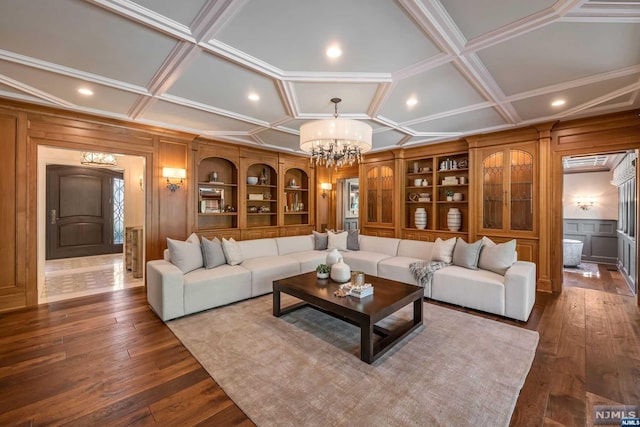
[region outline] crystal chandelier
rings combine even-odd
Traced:
[[[108,153],[94,152],[83,152],[81,158],[81,164],[87,165],[106,166],[114,166],[117,164],[116,157],[112,154]]]
[[[351,165],[362,160],[362,154],[370,150],[372,146],[372,127],[360,121],[338,118],[337,104],[341,102],[341,98],[332,98],[331,101],[334,105],[334,119],[319,120],[304,124],[300,128],[300,149],[311,154],[310,161],[318,165],[333,166],[337,168],[346,164]]]

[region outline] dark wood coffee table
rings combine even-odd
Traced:
[[[352,296],[342,297],[334,296],[334,291],[338,290],[340,284],[329,279],[317,279],[315,271],[273,281],[273,315],[279,317],[305,306],[310,306],[361,328],[361,360],[370,364],[381,356],[404,337],[423,324],[423,304],[424,288],[378,277],[367,275],[366,282],[374,285],[374,294],[361,299]],[[413,302],[413,319],[391,331],[374,324]],[[281,293],[286,293],[302,300],[302,302],[281,308]],[[374,333],[382,337],[374,343]]]

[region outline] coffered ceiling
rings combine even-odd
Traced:
[[[339,116],[367,121],[374,129],[373,150],[420,145],[544,121],[588,116],[640,107],[640,1],[580,0],[197,0],[0,0],[0,96],[191,132],[221,140],[297,152],[299,127],[307,121],[332,116],[331,98],[340,97]],[[324,52],[331,46],[340,47],[342,55],[331,60]],[[91,89],[93,96],[79,94],[79,88]],[[552,107],[551,102],[564,99],[564,105]],[[250,93],[260,97],[250,101]]]

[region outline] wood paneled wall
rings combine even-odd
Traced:
[[[4,165],[0,170],[0,233],[6,238],[0,239],[0,256],[4,265],[0,270],[0,312],[37,304],[37,146],[42,145],[80,150],[106,151],[144,157],[146,168],[145,219],[146,260],[161,258],[167,237],[185,237],[193,229],[191,194],[193,171],[192,147],[194,135],[8,100],[0,100],[0,148]],[[561,243],[562,239],[562,156],[627,150],[640,148],[640,111],[629,112],[558,123],[552,127],[545,123],[538,128],[540,149],[540,199],[538,263],[551,266],[540,273],[541,279],[551,278],[551,284],[541,288],[561,291],[562,271]],[[405,159],[420,151],[431,152],[427,146],[410,149],[398,149],[366,155],[365,163],[393,160],[400,178]],[[162,167],[179,167],[187,169],[187,181],[175,194],[169,191],[161,175]],[[361,192],[365,191],[361,165],[359,169],[342,169],[336,173],[321,167],[316,168],[315,185],[329,181],[335,184],[337,177],[343,175],[360,176]],[[335,191],[331,191],[331,198],[317,200],[315,225],[319,229],[325,224],[332,226]],[[398,238],[401,232],[400,218],[402,198],[397,193],[393,207],[397,221],[391,229]],[[491,135],[499,143],[512,131]],[[466,141],[453,141],[445,144],[466,145]]]
[[[0,270],[0,312],[30,306],[37,305],[37,239],[45,236],[38,236],[37,197],[38,181],[37,152],[40,145],[79,150],[103,151],[144,157],[146,166],[145,223],[145,246],[147,259],[161,258],[166,236],[185,237],[187,233],[187,205],[188,189],[184,187],[172,194],[166,187],[166,183],[161,177],[161,170],[163,166],[189,169],[189,145],[195,136],[174,132],[17,102],[1,100],[0,105],[0,148],[3,154],[3,166],[0,170],[0,231],[2,235],[16,237],[0,239],[0,254],[3,264]]]

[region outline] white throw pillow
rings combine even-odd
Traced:
[[[494,242],[489,238],[485,236],[483,236],[482,241],[482,247],[487,246],[496,246],[496,243]],[[514,250],[513,255],[513,262],[514,264],[517,260],[517,251]]]
[[[236,265],[240,264],[244,260],[241,249],[239,245],[233,238],[228,239],[222,238],[222,246],[223,250],[226,260],[227,264],[232,265]]]
[[[452,263],[453,252],[455,247],[456,242],[456,238],[454,237],[445,241],[439,238],[436,239],[432,255],[432,261],[439,261],[448,263]]]
[[[203,260],[205,269],[209,269],[217,267],[226,264],[226,260],[222,246],[221,242],[216,236],[212,241],[203,236],[202,239],[202,246]]]
[[[193,270],[203,267],[203,259],[200,244],[196,244],[188,241],[181,241],[167,238],[167,243],[170,255],[171,263],[178,267],[185,274]]]
[[[201,244],[200,239],[199,239],[197,234],[195,233],[191,233],[191,235],[186,239],[186,243],[187,242],[199,245]]]
[[[347,251],[347,242],[348,232],[344,231],[339,233],[335,233],[330,230],[327,230],[328,237],[328,241],[327,250],[332,251],[330,250],[337,249],[343,251]]]
[[[479,254],[480,254],[482,246],[482,241],[480,240],[473,243],[468,243],[461,238],[458,238],[453,252],[452,263],[455,265],[469,269],[476,270],[478,269]]]
[[[478,263],[478,267],[481,269],[491,271],[501,275],[504,275],[509,268],[514,263],[517,258],[516,250],[516,239],[497,245],[492,245],[488,244],[484,245],[480,253],[480,257]]]

